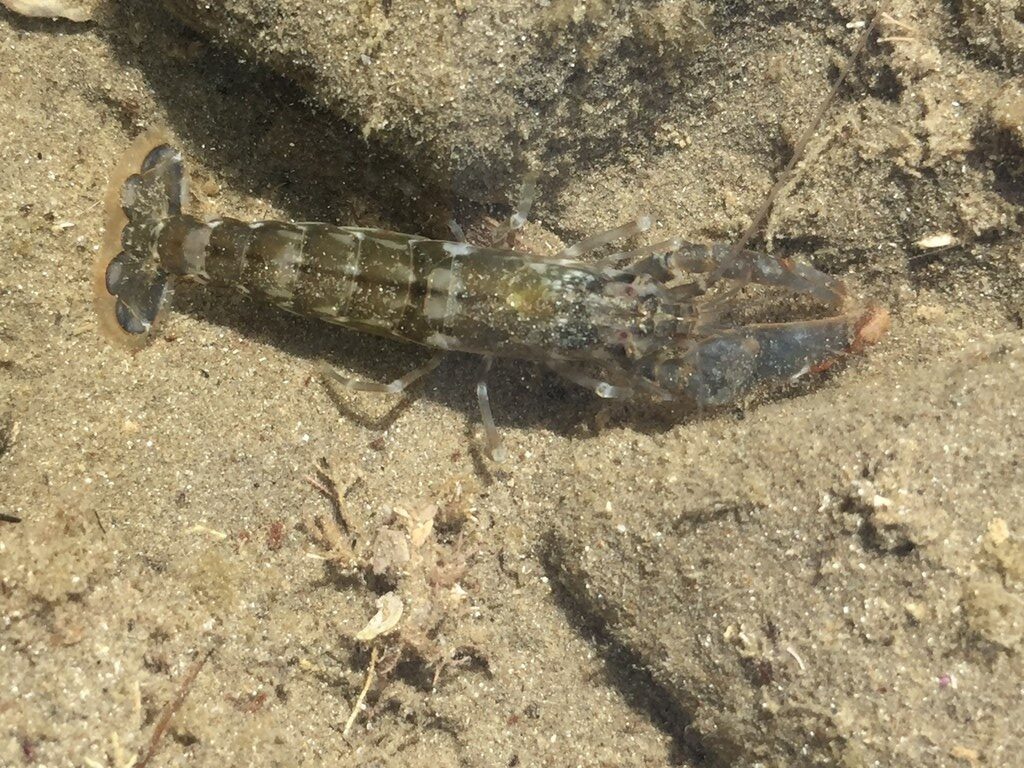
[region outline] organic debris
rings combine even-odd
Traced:
[[[187,670],[177,692],[173,698],[167,702],[160,715],[146,749],[140,755],[136,768],[145,768],[156,753],[175,715],[181,707],[187,697],[196,678],[214,651],[212,647],[194,661]]]
[[[326,552],[315,557],[333,562],[342,570],[352,570],[355,566],[355,554],[353,549],[354,533],[344,514],[342,504],[344,497],[358,480],[352,482],[345,489],[339,489],[330,472],[330,468],[326,459],[320,459],[313,473],[304,479],[331,503],[333,514],[310,516],[305,521],[307,529],[315,540]]]
[[[351,730],[359,713],[363,709],[366,696],[373,681],[379,656],[378,649],[375,645],[372,650],[369,664],[366,675],[364,684],[342,731],[342,736],[347,737]]]
[[[354,535],[351,515],[343,508],[342,497],[326,463],[319,464],[316,476],[306,479],[330,501],[335,513],[311,516],[305,521],[310,534],[323,551],[311,555],[346,575],[358,575],[381,592],[375,600],[377,611],[353,637],[357,642],[370,644],[372,654],[363,690],[344,728],[347,734],[375,679],[385,683],[402,662],[413,662],[431,671],[434,686],[445,668],[465,658],[482,658],[482,654],[468,642],[458,643],[459,623],[469,610],[468,594],[460,582],[468,569],[459,534],[451,544],[439,542],[435,525],[439,515],[439,505],[432,503],[385,507],[382,523],[368,535]]]

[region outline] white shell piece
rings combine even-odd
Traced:
[[[356,639],[365,642],[373,640],[379,636],[393,631],[400,621],[404,611],[404,605],[401,599],[393,592],[388,592],[377,599],[376,603],[378,610],[363,629],[356,634]]]
[[[92,3],[86,2],[69,2],[65,0],[0,0],[4,6],[13,12],[27,17],[48,18],[61,18],[77,22],[89,21],[92,17]]]
[[[919,249],[926,250],[949,247],[958,243],[958,239],[951,233],[937,233],[925,237],[915,242],[915,246]]]

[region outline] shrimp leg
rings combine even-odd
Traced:
[[[519,230],[526,224],[529,213],[536,196],[537,181],[539,174],[535,171],[531,171],[525,176],[520,189],[518,203],[515,211],[507,221],[495,229],[490,242],[491,246],[498,245],[505,241],[512,233]]]
[[[668,281],[678,277],[682,273],[711,274],[720,269],[722,278],[743,282],[749,281],[764,285],[782,288],[800,294],[806,294],[830,306],[841,306],[847,290],[841,281],[810,266],[790,259],[780,259],[753,251],[742,250],[735,259],[730,259],[731,247],[727,244],[696,244],[673,238],[626,254],[622,258],[641,258],[626,269],[629,273],[649,275],[657,280]]]
[[[493,362],[493,356],[484,356],[484,363],[476,389],[479,407],[484,428],[488,454],[492,460],[498,463],[503,462],[507,457],[507,451],[503,444],[495,424],[491,407],[486,377],[490,370]]]
[[[425,364],[414,369],[403,376],[387,384],[377,382],[367,381],[341,375],[333,368],[324,362],[320,362],[321,373],[339,384],[347,390],[391,394],[397,394],[402,392],[414,383],[437,368],[444,356],[444,352],[433,355]]]
[[[592,391],[599,397],[609,399],[623,399],[631,397],[634,393],[633,388],[617,386],[584,373],[561,362],[549,361],[548,365],[550,369],[567,380],[579,386]]]
[[[643,216],[635,220],[609,230],[595,234],[565,248],[558,254],[558,258],[569,259],[577,259],[582,255],[593,251],[615,241],[632,237],[649,229],[652,224],[650,217]],[[617,255],[598,263],[601,264],[618,260]]]

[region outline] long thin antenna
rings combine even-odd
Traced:
[[[840,90],[852,71],[857,60],[866,48],[872,34],[877,27],[881,14],[881,7],[879,7],[850,55],[828,94],[810,123],[803,132],[794,148],[792,156],[757,213],[741,237],[733,245],[727,257],[711,277],[711,282],[715,282],[727,272],[763,224],[782,189],[789,181],[796,166],[803,158],[807,146],[819,128]]]

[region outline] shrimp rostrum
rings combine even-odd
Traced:
[[[858,307],[848,299],[842,282],[807,265],[722,245],[699,245],[673,240],[591,261],[581,259],[588,252],[647,228],[644,219],[569,247],[550,259],[495,245],[479,246],[375,229],[316,223],[263,221],[248,223],[225,217],[204,221],[185,213],[186,183],[181,154],[161,136],[141,136],[116,173],[109,193],[107,238],[96,267],[95,302],[108,337],[134,349],[150,340],[176,280],[186,278],[216,288],[232,288],[299,315],[431,348],[435,353],[426,364],[387,384],[356,380],[327,369],[333,379],[349,389],[397,393],[434,368],[447,351],[481,355],[484,367],[477,390],[489,451],[498,460],[504,454],[491,413],[485,376],[496,356],[536,361],[602,397],[686,400],[702,406],[730,403],[765,381],[793,378],[826,368],[836,360],[878,340],[887,327],[888,315],[882,307]],[[832,316],[787,322],[734,323],[726,320],[741,288],[749,283],[801,295],[828,308]],[[532,193],[530,183],[504,233],[522,226]]]

